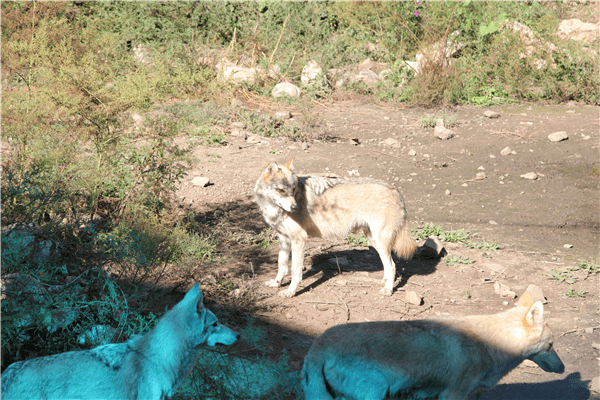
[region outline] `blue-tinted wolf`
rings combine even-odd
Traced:
[[[387,321],[347,324],[330,328],[314,342],[305,359],[302,375],[305,400],[319,400],[334,399],[357,400],[361,399],[380,400],[392,398],[411,399],[465,400],[469,395],[480,388],[493,387],[500,379],[526,359],[532,360],[546,372],[564,373],[564,365],[552,347],[552,333],[545,323],[542,303],[538,301],[534,304],[519,306],[495,315],[480,315],[443,320]]]
[[[172,396],[191,371],[200,355],[202,345],[234,344],[239,334],[219,323],[215,315],[203,306],[201,293],[197,282],[179,303],[162,318],[150,332],[134,337],[123,343],[103,345],[90,350],[70,352],[14,363],[5,370],[1,378],[1,395],[3,400],[20,399],[162,399]]]

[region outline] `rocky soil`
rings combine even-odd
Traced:
[[[177,195],[182,214],[192,212],[199,224],[210,224],[218,210],[226,213],[230,229],[256,235],[268,229],[252,199],[254,182],[270,161],[285,162],[295,156],[296,173],[333,173],[340,176],[357,175],[380,179],[398,187],[406,201],[410,227],[416,232],[430,223],[447,231],[463,229],[475,234],[474,243],[499,243],[499,250],[470,248],[458,243],[443,243],[447,253],[445,258],[427,259],[417,257],[407,262],[397,260],[399,282],[392,297],[378,295],[383,269],[375,249],[350,245],[348,241],[331,242],[311,239],[306,248],[304,280],[297,295],[289,300],[277,296],[279,289],[268,288],[262,283],[276,275],[277,242],[264,248],[232,240],[225,252],[230,262],[215,269],[199,268],[195,280],[210,273],[239,280],[242,275],[248,284],[231,295],[243,297],[247,290],[258,296],[258,316],[269,337],[269,352],[275,359],[286,350],[293,370],[299,370],[312,339],[329,327],[348,322],[446,317],[496,313],[511,306],[530,284],[538,285],[546,298],[545,313],[555,336],[555,348],[567,367],[563,375],[547,374],[534,364],[524,363],[504,378],[496,388],[483,394],[482,399],[599,399],[600,339],[599,275],[568,270],[585,262],[598,264],[600,163],[599,154],[600,108],[575,104],[559,105],[513,104],[487,108],[463,107],[443,110],[421,109],[398,109],[351,100],[314,104],[310,118],[315,122],[314,139],[301,144],[284,138],[263,138],[236,132],[224,147],[194,147],[196,160]],[[441,141],[422,121],[440,119],[452,137]],[[573,284],[549,279],[558,273],[576,278]],[[419,305],[408,303],[407,292],[414,292],[424,300]],[[548,139],[555,131],[568,138],[558,141]],[[302,117],[297,110],[289,109],[296,120]],[[494,286],[506,289],[503,297]],[[256,110],[255,104],[247,103],[243,106]],[[288,110],[270,108],[269,113]],[[189,144],[192,138],[178,138]]]

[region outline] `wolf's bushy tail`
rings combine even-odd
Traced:
[[[415,240],[411,237],[409,229],[407,224],[405,223],[401,229],[397,233],[393,244],[392,249],[396,255],[406,260],[410,260],[413,256],[417,248],[417,244]]]

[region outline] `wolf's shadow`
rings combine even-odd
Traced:
[[[383,265],[377,252],[374,248],[370,247],[368,249],[364,248],[338,251],[330,251],[315,255],[311,257],[312,265],[307,267],[303,274],[303,280],[322,272],[322,276],[315,281],[299,290],[296,295],[301,294],[319,286],[335,276],[345,272],[358,272],[360,271],[371,272],[377,271],[381,273],[381,278],[383,278]],[[441,259],[421,259],[416,255],[412,259],[407,261],[394,256],[393,257],[396,267],[396,283],[394,290],[401,288],[406,285],[411,276],[416,275],[428,275],[434,273]],[[342,260],[346,259],[348,263],[343,263],[333,262],[333,260]]]
[[[588,382],[582,380],[579,372],[573,372],[563,379],[539,383],[520,383],[500,384],[488,391],[482,391],[479,400],[512,400],[516,399],[539,400],[600,400],[600,395],[592,392],[586,387]]]

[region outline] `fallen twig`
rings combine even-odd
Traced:
[[[582,328],[573,329],[562,333],[561,335],[557,337],[557,339],[562,337],[568,334],[573,333],[580,331],[584,331],[591,328],[592,330],[596,329],[600,329],[600,325],[598,325],[598,326]]]

